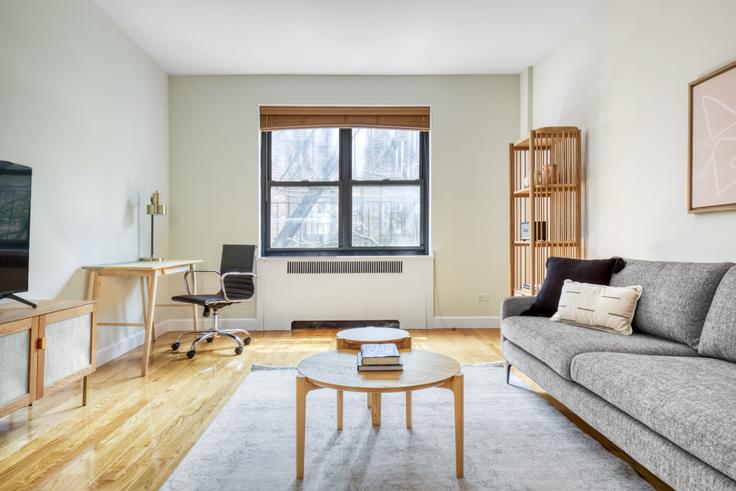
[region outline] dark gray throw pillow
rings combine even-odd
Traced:
[[[617,257],[606,259],[585,260],[555,257],[550,257],[547,261],[547,270],[545,279],[532,306],[519,315],[526,316],[550,317],[556,313],[564,281],[568,279],[577,282],[604,285],[609,285],[610,280],[613,273],[621,270],[625,265],[625,261],[621,258]]]

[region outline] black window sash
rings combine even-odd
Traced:
[[[261,199],[262,251],[265,256],[352,255],[428,255],[429,213],[429,132],[420,132],[420,156],[419,179],[413,180],[353,180],[352,175],[352,128],[342,128],[339,137],[339,181],[276,181],[272,180],[271,151],[271,131],[261,132]],[[270,191],[272,187],[338,187],[338,248],[274,248],[270,246],[271,225],[270,221],[271,213]],[[369,247],[352,246],[352,194],[353,186],[408,186],[420,187],[420,246],[403,247],[399,246]]]

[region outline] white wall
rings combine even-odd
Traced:
[[[86,297],[86,275],[80,269],[81,265],[135,259],[140,255],[139,244],[146,244],[149,237],[145,223],[139,234],[143,203],[155,188],[168,198],[168,121],[167,76],[89,0],[1,0],[0,13],[0,158],[33,167],[30,287],[27,298],[61,298],[78,299]],[[140,297],[133,280],[108,280],[100,320],[126,316],[133,321],[141,317]],[[100,363],[135,345],[140,337],[141,328],[100,328],[98,343]],[[159,224],[160,251],[165,252],[168,246],[166,221]]]
[[[588,255],[592,257],[618,255],[646,259],[713,261],[736,260],[736,216],[735,212],[687,215],[688,82],[736,59],[736,3],[732,0],[603,0],[558,46],[534,67],[533,100],[533,125],[571,124],[583,127],[587,140],[585,145]]]
[[[528,67],[521,72],[519,77],[520,87],[519,93],[520,97],[520,138],[523,137],[528,136],[529,131],[533,128],[532,124],[533,118],[533,67]]]
[[[436,256],[436,283],[435,316],[496,316],[507,286],[507,167],[508,143],[517,138],[519,127],[519,76],[340,77],[336,76],[177,76],[170,79],[171,141],[171,255],[182,257],[202,257],[208,266],[217,266],[222,242],[259,243],[259,104],[306,104],[401,105],[428,104],[432,105],[431,162],[431,215],[432,243]],[[256,317],[253,304],[223,310],[223,315],[237,318]],[[475,293],[490,293],[490,303],[477,303]]]

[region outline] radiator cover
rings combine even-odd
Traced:
[[[432,256],[349,258],[260,258],[257,265],[258,281],[257,286],[258,318],[259,328],[267,330],[289,330],[293,321],[391,319],[398,319],[402,328],[414,329],[427,327],[428,319],[432,317],[433,261]]]

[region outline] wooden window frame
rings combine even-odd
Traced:
[[[337,181],[275,181],[272,177],[271,140],[272,131],[261,131],[261,219],[262,255],[267,256],[359,256],[396,255],[429,255],[429,131],[420,131],[419,150],[419,178],[415,180],[353,180],[352,175],[352,128],[340,128],[339,139],[339,176]],[[338,220],[338,248],[275,248],[270,246],[271,226],[270,222],[271,212],[270,203],[271,187],[318,187],[333,186],[338,188],[339,203]],[[420,186],[420,245],[405,247],[397,246],[375,247],[360,247],[352,245],[352,187],[357,186],[399,186],[403,185]]]

